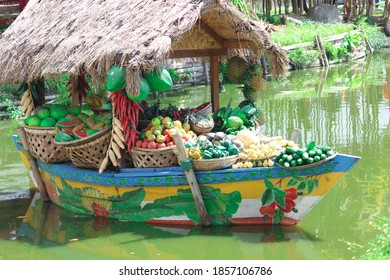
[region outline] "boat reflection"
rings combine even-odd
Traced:
[[[241,242],[252,243],[288,242],[294,240],[308,240],[312,241],[316,238],[311,238],[296,226],[291,226],[285,227],[276,225],[262,226],[213,226],[209,227],[193,226],[171,226],[154,224],[131,222],[124,222],[117,220],[111,220],[99,217],[79,216],[52,203],[44,202],[40,199],[39,193],[36,193],[18,231],[18,238],[24,242],[29,242],[42,247],[65,245],[72,242],[85,240],[93,238],[99,238],[111,236],[116,234],[125,233],[139,236],[143,240],[164,239],[195,236],[234,237]]]

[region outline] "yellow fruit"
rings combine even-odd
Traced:
[[[190,125],[188,123],[184,123],[182,126],[183,128],[186,132],[190,131]]]
[[[173,126],[179,129],[183,128],[182,127],[182,123],[178,120],[176,120],[172,122]]]

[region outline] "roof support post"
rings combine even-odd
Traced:
[[[218,56],[211,56],[210,59],[210,74],[211,94],[211,99],[213,112],[214,112],[218,111],[220,106],[219,99],[219,73]]]

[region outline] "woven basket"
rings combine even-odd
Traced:
[[[193,160],[193,169],[196,170],[204,170],[202,171],[209,170],[215,170],[227,168],[231,166],[236,163],[239,159],[239,155],[232,155],[234,156],[222,157],[221,158],[205,159]]]
[[[177,158],[173,150],[174,146],[158,149],[146,149],[142,148],[132,147],[131,152],[131,157],[135,168],[143,167],[141,168],[150,167],[166,167],[178,165]]]
[[[198,135],[207,133],[211,132],[214,126],[214,122],[212,118],[209,123],[210,125],[206,127],[198,125],[198,124],[194,122],[194,121],[190,116],[188,122],[192,131],[196,133]]]
[[[52,127],[35,127],[23,126],[26,133],[27,139],[29,145],[29,149],[33,157],[45,163],[56,163],[60,162],[69,161],[69,157],[64,147],[57,144],[54,139],[56,132]]]
[[[109,126],[99,132],[87,137],[77,140],[65,142],[60,143],[56,142],[58,145],[63,146],[66,150],[73,165],[80,168],[98,169],[101,163],[106,156],[106,153],[110,143],[112,126]]]
[[[212,107],[211,102],[206,102],[208,103],[206,104],[208,105],[203,108],[195,112],[198,114],[207,115],[213,114],[212,113]],[[197,107],[198,108],[202,106],[206,103],[204,103]]]

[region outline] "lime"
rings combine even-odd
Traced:
[[[308,150],[308,154],[310,157],[314,157],[316,154],[317,153],[313,150],[310,150],[309,152]]]
[[[292,167],[295,167],[297,165],[297,161],[294,159],[293,159],[290,164],[291,164]]]
[[[290,163],[288,162],[284,162],[284,167],[288,168],[289,166],[290,168]]]
[[[324,153],[322,153],[320,157],[322,161],[323,160],[327,158],[327,155]]]
[[[314,162],[314,159],[311,157],[310,156],[307,160],[307,164],[308,163],[310,164]]]
[[[303,164],[303,160],[300,158],[295,161],[297,161],[297,165],[302,165]]]
[[[321,159],[320,156],[316,155],[317,156],[313,156],[315,157],[313,158],[315,162],[321,161],[319,160]]]

